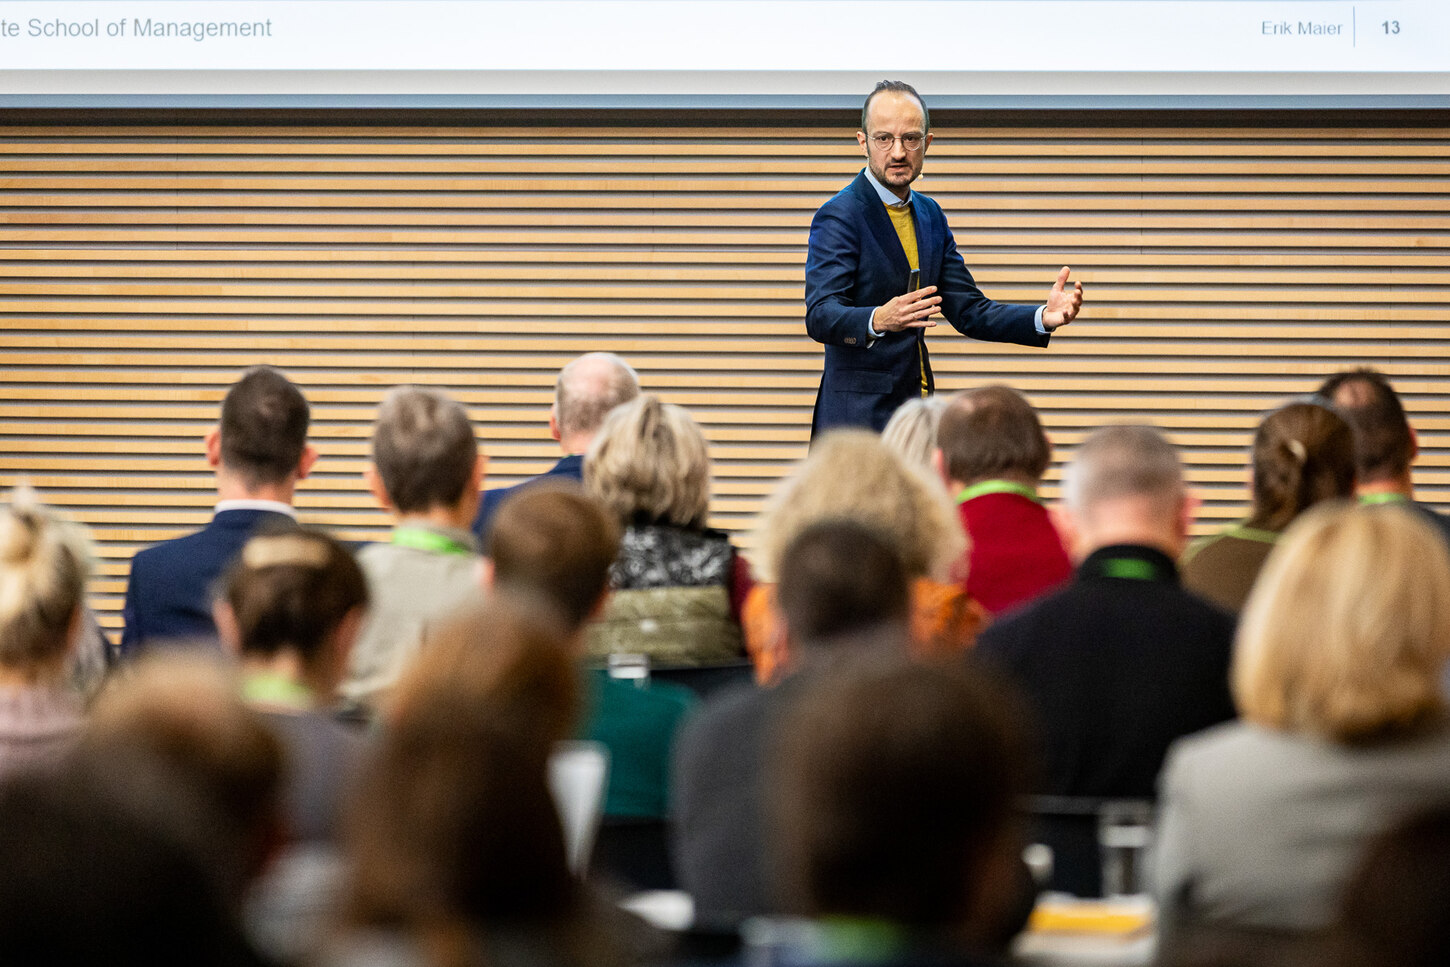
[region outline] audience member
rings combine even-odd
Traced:
[[[263,967],[264,962],[246,943],[234,916],[196,856],[187,851],[155,817],[172,809],[162,788],[152,785],[144,789],[151,808],[137,811],[136,796],[117,795],[115,782],[135,782],[137,775],[113,772],[105,783],[73,769],[14,777],[0,788],[0,917],[0,946],[6,964],[15,967]]]
[[[819,436],[807,457],[777,490],[758,523],[757,565],[765,582],[775,581],[784,549],[809,525],[823,520],[844,518],[861,522],[893,540],[912,583],[912,648],[917,655],[955,654],[971,646],[986,617],[980,606],[966,596],[951,572],[964,556],[965,538],[940,481],[926,471],[904,461],[869,430],[841,429]],[[768,582],[753,593],[745,608],[746,643],[761,683],[771,683],[790,662],[789,645],[776,617],[780,611],[773,605],[774,587]]]
[[[1450,797],[1450,734],[1440,679],[1450,652],[1450,555],[1428,524],[1410,513],[1336,504],[1314,509],[1293,524],[1268,561],[1242,616],[1234,654],[1233,688],[1243,720],[1194,736],[1176,746],[1164,770],[1155,873],[1161,916],[1170,927],[1184,921],[1286,929],[1318,929],[1328,924],[1334,900],[1364,844],[1405,809]]]
[[[550,602],[564,621],[582,659],[585,623],[603,610],[608,594],[609,570],[618,553],[620,528],[598,502],[581,491],[564,485],[540,485],[518,495],[499,510],[490,536],[488,567],[494,589],[504,592],[523,592]],[[690,691],[664,682],[615,680],[605,668],[587,672],[582,737],[605,744],[611,757],[604,814],[610,818],[661,819],[667,814],[670,753],[680,726],[697,702]]]
[[[375,498],[395,519],[389,542],[367,545],[357,555],[368,581],[370,605],[341,690],[348,705],[367,714],[375,713],[383,697],[422,642],[428,628],[479,595],[479,547],[468,526],[477,507],[485,463],[464,407],[436,390],[405,386],[390,390],[380,405],[372,439],[372,463],[365,475]]]
[[[68,658],[85,621],[83,599],[91,564],[90,545],[81,528],[63,521],[24,494],[0,513],[0,777],[33,765],[54,762],[74,740],[83,723],[82,701],[66,680]]]
[[[242,695],[282,740],[289,756],[286,794],[291,838],[306,843],[334,841],[344,792],[361,761],[363,737],[328,714],[367,605],[367,586],[359,566],[340,544],[319,532],[300,530],[287,534],[252,537],[226,577],[215,610],[222,641],[241,659]]]
[[[472,529],[482,544],[486,543],[493,516],[508,499],[539,480],[582,480],[584,458],[605,418],[612,409],[636,398],[640,391],[638,376],[625,361],[613,353],[592,352],[572,360],[559,373],[549,417],[550,434],[565,454],[551,469],[538,477],[510,487],[484,491]]]
[[[947,405],[946,397],[933,395],[909,400],[896,409],[881,434],[882,441],[908,463],[919,467],[930,468],[937,448],[937,434],[941,416]]]
[[[1252,512],[1246,521],[1192,544],[1183,561],[1184,581],[1188,588],[1236,614],[1240,611],[1280,533],[1294,518],[1319,501],[1352,496],[1355,485],[1353,437],[1349,426],[1334,409],[1316,402],[1295,402],[1277,409],[1264,418],[1255,435],[1252,451]]]
[[[1370,368],[1359,368],[1333,374],[1319,388],[1316,395],[1331,402],[1353,429],[1356,476],[1355,491],[1362,503],[1403,503],[1417,510],[1450,542],[1450,518],[1414,500],[1412,465],[1418,455],[1418,439],[1410,425],[1400,398],[1382,373]]]
[[[780,730],[782,714],[810,678],[842,657],[865,652],[907,653],[910,581],[894,541],[860,524],[836,518],[806,526],[783,552],[775,604],[780,610],[780,629],[790,642],[791,674],[771,689],[744,688],[715,696],[683,731],[674,762],[673,857],[680,886],[693,897],[696,926],[731,930],[749,917],[782,912],[771,890],[765,865],[765,766],[769,745]]]
[[[772,962],[808,965],[960,965],[992,962],[1004,919],[1017,906],[1021,842],[1016,815],[1027,757],[1007,692],[960,665],[934,666],[894,662],[847,669],[811,686],[789,712],[781,727],[771,788],[772,836],[789,911],[811,918],[809,931],[793,930]]]
[[[286,751],[258,714],[243,704],[236,682],[222,666],[219,656],[171,653],[145,657],[108,685],[97,698],[71,764],[107,786],[123,807],[158,823],[211,873],[226,904],[239,913],[251,886],[275,858],[285,839],[282,789]]]
[[[448,967],[494,964],[612,965],[624,962],[604,912],[595,910],[567,867],[563,834],[547,780],[547,763],[554,744],[572,732],[578,695],[575,662],[562,629],[548,620],[548,606],[496,597],[468,610],[444,627],[399,682],[347,828],[352,862],[346,916],[348,932],[323,962],[328,965],[401,964]]]
[[[1065,582],[1072,575],[1072,567],[1060,536],[1036,491],[1050,461],[1050,446],[1034,408],[1019,392],[1004,385],[993,385],[955,395],[942,416],[938,432],[937,468],[956,501],[970,543],[965,591],[994,615],[1012,610]]]
[[[684,409],[647,394],[612,410],[585,458],[585,486],[624,526],[620,551],[611,572],[611,594],[603,614],[588,629],[588,650],[598,660],[617,653],[641,654],[660,664],[687,665],[729,660],[743,656],[738,610],[750,587],[749,569],[724,533],[707,528],[711,470],[706,441],[698,425]]]
[[[1164,756],[1172,740],[1234,716],[1227,675],[1234,624],[1231,616],[1182,588],[1174,562],[1184,547],[1191,510],[1177,450],[1156,430],[1145,426],[1110,426],[1094,432],[1079,448],[1064,477],[1064,529],[1079,565],[1074,580],[992,625],[983,634],[976,653],[1007,671],[1025,690],[1038,719],[1045,768],[1034,791],[1045,796],[1099,799],[1151,799]],[[1040,834],[1059,853],[1055,886],[1086,894],[1097,892],[1096,825],[1069,817],[1047,817]],[[1085,841],[1093,861],[1079,864]]]
[[[133,558],[124,607],[123,656],[134,655],[149,644],[163,642],[216,642],[212,612],[213,584],[252,533],[294,527],[293,495],[297,484],[309,474],[317,455],[306,442],[310,409],[300,390],[278,371],[264,365],[250,370],[225,394],[219,424],[205,435],[206,460],[215,471],[219,499],[212,521],[201,530],[139,551]]]

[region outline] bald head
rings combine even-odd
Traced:
[[[1176,558],[1187,539],[1187,494],[1178,450],[1156,429],[1148,426],[1114,425],[1095,430],[1080,447],[1065,472],[1063,482],[1064,504],[1071,526],[1074,553],[1079,557],[1108,544],[1127,543],[1158,547]]]
[[[551,429],[565,451],[571,454],[584,453],[607,414],[616,407],[637,398],[640,390],[637,374],[623,359],[613,353],[593,352],[573,360],[561,370],[555,387],[555,400],[551,414]]]

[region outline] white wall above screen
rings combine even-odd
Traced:
[[[858,101],[863,87],[883,75],[911,79],[937,103],[1076,104],[1084,99],[1247,99],[1450,107],[1450,4],[1440,0],[409,0],[3,0],[0,4],[0,105],[148,102],[153,98],[301,99],[377,103],[486,103],[625,104],[801,106]]]

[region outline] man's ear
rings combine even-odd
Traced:
[[[1418,435],[1413,426],[1408,426],[1411,444],[1410,458],[1412,463],[1417,459],[1420,452],[1418,440]]]
[[[240,657],[241,651],[240,631],[234,610],[225,600],[218,598],[212,603],[212,615],[225,651],[233,657]]]
[[[940,478],[945,486],[950,489],[952,482],[947,471],[943,450],[939,447],[934,447],[931,453],[930,462],[934,471]]]
[[[369,463],[363,471],[363,476],[370,492],[381,507],[389,513],[394,513],[396,509],[390,499],[385,486],[374,464]]]
[[[551,405],[549,415],[549,426],[551,438],[557,442],[561,442],[561,431],[558,419],[557,402]]]
[[[1049,508],[1049,515],[1061,538],[1064,547],[1073,561],[1078,563],[1084,555],[1079,555],[1079,545],[1083,539],[1082,527],[1076,515],[1063,504],[1056,504]]]
[[[479,560],[478,579],[480,587],[486,592],[494,589],[496,578],[496,569],[492,558],[485,556]]]
[[[318,458],[318,453],[314,447],[310,445],[305,445],[299,460],[296,472],[296,479],[299,481],[305,479],[310,473]]]
[[[205,453],[208,465],[214,469],[218,468],[221,463],[221,434],[219,426],[212,426],[204,436]]]
[[[857,131],[856,136],[863,155],[869,158],[869,149],[867,136],[864,131]]]
[[[1181,504],[1177,523],[1180,542],[1179,553],[1180,557],[1187,547],[1191,530],[1202,502],[1192,491],[1185,491]]]
[[[476,458],[470,479],[470,485],[473,490],[482,491],[486,477],[486,469],[488,461],[487,455],[480,450],[477,454]]]

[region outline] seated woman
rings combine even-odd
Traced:
[[[241,658],[243,695],[283,740],[292,764],[287,790],[291,834],[302,843],[324,843],[334,840],[343,793],[360,763],[364,736],[329,715],[367,604],[367,585],[357,562],[337,541],[316,531],[299,530],[251,538],[226,576],[214,613],[223,643]]]
[[[79,526],[66,523],[24,495],[0,514],[0,775],[55,759],[74,741],[84,723],[80,697],[67,683],[68,664],[74,643],[84,627],[84,590],[90,571],[89,543]]]
[[[1409,808],[1450,797],[1450,729],[1441,682],[1450,648],[1450,554],[1429,524],[1396,507],[1362,507],[1338,502],[1309,512],[1291,526],[1271,555],[1242,615],[1230,677],[1242,721],[1216,727],[1176,743],[1163,770],[1154,881],[1165,926],[1206,925],[1308,931],[1325,926],[1351,867],[1369,839]]]
[[[611,654],[640,654],[661,665],[697,665],[743,658],[738,612],[750,585],[749,570],[724,533],[707,528],[711,470],[706,442],[698,425],[685,410],[647,394],[616,408],[606,419],[584,460],[585,488],[616,516],[624,528],[619,554],[610,573],[611,594],[601,617],[588,628],[588,655],[601,661]]]
[[[972,644],[985,621],[985,612],[962,592],[951,571],[964,557],[966,539],[950,500],[937,478],[897,456],[874,432],[847,429],[833,431],[817,439],[809,455],[777,491],[763,515],[758,530],[758,563],[765,582],[750,595],[745,608],[746,644],[761,683],[774,682],[789,659],[773,597],[781,556],[797,535],[814,523],[833,518],[852,520],[893,536],[912,583],[911,634],[917,655],[960,653]]]
[[[1252,511],[1247,520],[1192,544],[1181,562],[1184,586],[1230,611],[1239,613],[1278,536],[1298,515],[1321,500],[1352,497],[1356,483],[1352,428],[1333,409],[1319,402],[1294,402],[1275,410],[1263,419],[1255,434],[1252,449]]]

